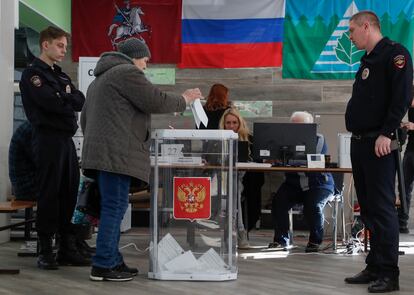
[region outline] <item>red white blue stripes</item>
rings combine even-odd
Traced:
[[[282,59],[283,21],[285,9],[285,0],[183,0],[182,35],[182,46],[181,67],[190,68],[222,68],[245,67],[267,67],[280,66]]]

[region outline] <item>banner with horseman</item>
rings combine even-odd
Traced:
[[[160,0],[156,1],[148,0],[90,0],[86,1],[78,0],[72,0],[72,55],[73,61],[78,61],[79,56],[86,56],[94,57],[98,56],[104,52],[115,50],[118,43],[132,37],[141,39],[148,45],[152,53],[151,62],[158,63],[179,63],[181,52],[181,18],[182,0]]]

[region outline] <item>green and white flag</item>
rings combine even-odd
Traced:
[[[401,43],[412,53],[413,49],[414,15],[414,0],[383,0],[379,1],[369,0],[306,0],[299,1],[287,0],[284,27],[283,56],[283,68],[282,73],[284,78],[315,79],[353,79],[355,74],[359,67],[360,59],[365,52],[364,50],[358,50],[349,38],[349,20],[352,15],[361,10],[372,10],[379,16],[383,35],[397,42]]]

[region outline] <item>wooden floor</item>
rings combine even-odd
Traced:
[[[89,294],[110,295],[133,294],[212,294],[216,295],[253,294],[292,294],[298,295],[317,294],[322,295],[357,294],[367,294],[366,285],[348,285],[343,282],[344,277],[359,272],[364,266],[364,254],[354,255],[347,255],[335,253],[330,249],[318,254],[304,254],[304,247],[307,237],[295,237],[295,244],[299,246],[289,252],[279,251],[268,251],[259,245],[265,246],[271,239],[272,233],[266,229],[251,233],[251,244],[259,247],[252,250],[239,252],[238,264],[239,268],[238,279],[234,281],[222,282],[203,282],[157,281],[147,279],[148,263],[148,252],[138,252],[132,245],[121,250],[128,265],[139,267],[140,273],[133,281],[120,283],[108,282],[92,282],[88,279],[90,267],[61,267],[56,271],[46,271],[36,268],[36,258],[28,257],[17,257],[16,253],[21,250],[22,242],[11,242],[0,245],[0,267],[15,267],[20,268],[20,275],[0,275],[0,294]],[[400,257],[400,264],[401,272],[400,281],[401,291],[392,294],[414,294],[414,234],[400,236],[401,243],[412,247],[400,247],[406,254]],[[148,230],[139,228],[122,235],[120,246],[125,246],[130,243],[135,243],[139,249],[145,249],[149,243]]]

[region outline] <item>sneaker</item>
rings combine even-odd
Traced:
[[[108,268],[104,268],[93,266],[92,267],[92,268],[90,276],[90,280],[93,281],[128,281],[132,280],[134,275],[128,272],[119,271],[114,268],[112,269]]]
[[[138,275],[139,272],[137,268],[133,268],[129,267],[123,262],[122,263],[114,268],[114,270],[121,272],[124,272],[132,274],[134,276]]]
[[[244,230],[238,232],[238,240],[237,245],[238,249],[249,249],[251,248],[247,237],[247,232]]]
[[[290,245],[283,243],[275,242],[271,242],[273,243],[269,243],[268,248],[277,249],[281,249],[286,250],[292,248]]]
[[[319,252],[320,244],[319,244],[308,242],[307,247],[306,245],[305,251],[306,253]]]

